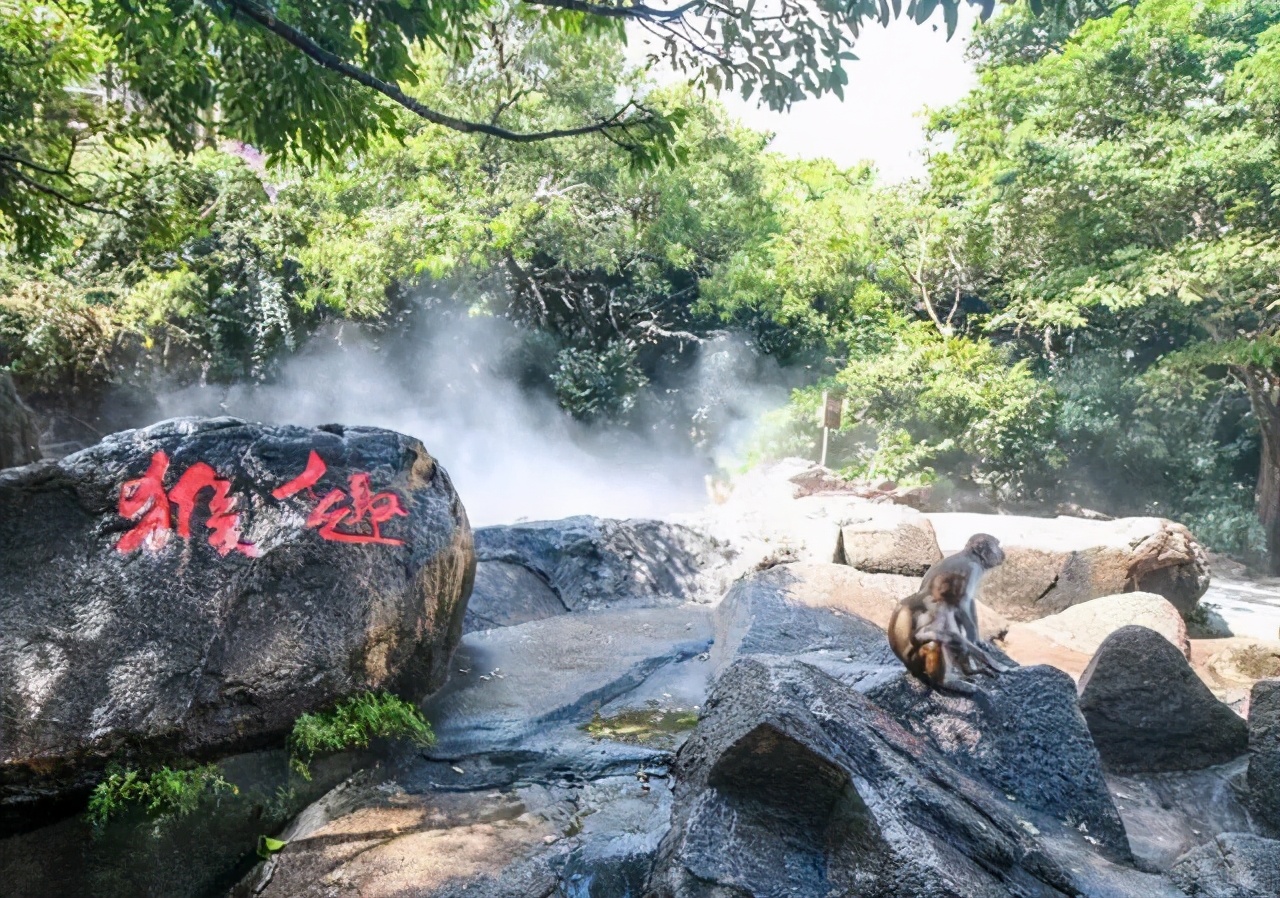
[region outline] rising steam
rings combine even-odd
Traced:
[[[499,319],[419,308],[394,332],[379,332],[348,324],[319,333],[267,383],[186,387],[158,398],[164,416],[228,414],[265,423],[374,425],[417,436],[450,473],[474,525],[585,514],[613,517],[661,517],[697,509],[706,503],[705,475],[732,462],[760,412],[785,402],[788,392],[777,366],[751,352],[742,341],[724,336],[697,347],[694,365],[649,390],[650,420],[630,429],[582,424],[563,412],[548,393],[523,383],[522,357],[537,352],[536,337]]]

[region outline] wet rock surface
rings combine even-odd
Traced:
[[[1244,754],[1248,741],[1248,728],[1242,719],[1216,699],[1191,668],[1183,654],[1158,632],[1139,626],[1126,626],[1108,636],[1080,679],[1080,705],[1106,768],[1115,772],[1191,770],[1224,763]]]
[[[919,896],[941,893],[974,896],[1089,894],[1175,895],[1168,883],[1103,859],[1060,822],[1028,811],[951,765],[947,759],[908,733],[867,698],[810,665],[787,658],[756,656],[741,659],[720,675],[701,724],[680,751],[675,764],[674,824],[664,841],[651,882],[651,893],[666,898],[732,895],[830,895]]]
[[[286,751],[279,749],[231,756],[218,762],[219,773],[239,791],[204,800],[192,814],[153,819],[140,807],[131,807],[100,829],[79,813],[39,828],[0,840],[0,892],[9,898],[77,898],[221,896],[253,867],[260,835],[285,827],[294,816],[371,761],[350,752],[318,758],[311,766],[311,779],[306,781],[290,770]]]
[[[924,740],[966,775],[988,782],[1005,795],[1093,837],[1114,859],[1129,860],[1130,852],[1123,824],[1107,787],[1098,754],[1077,703],[1075,685],[1069,676],[1049,666],[1016,668],[984,686],[986,694],[980,701],[933,692],[912,678],[900,677],[867,691],[867,695],[907,731]]]
[[[539,576],[569,611],[598,610],[610,607],[641,607],[678,604],[698,597],[705,569],[713,566],[719,558],[715,541],[685,526],[652,520],[618,520],[581,516],[558,520],[479,528],[475,535],[477,560],[521,566]]]
[[[464,633],[515,625],[566,613],[570,610],[542,577],[523,565],[502,561],[484,561],[477,564],[475,582],[464,620]]]
[[[377,759],[284,824],[263,810],[260,828],[288,844],[239,880],[234,895],[419,898],[896,898],[900,896],[1173,896],[1243,878],[1209,857],[1183,866],[1178,888],[1168,872],[1224,831],[1257,834],[1247,798],[1246,758],[1186,773],[1106,773],[1069,676],[1047,667],[1016,668],[995,679],[979,679],[974,697],[934,693],[904,673],[882,630],[895,603],[920,585],[916,575],[871,572],[835,562],[845,534],[869,505],[864,498],[788,483],[790,510],[776,521],[740,516],[735,526],[765,528],[742,544],[719,532],[647,522],[579,518],[481,530],[474,598],[444,686],[421,706],[438,736],[434,745],[379,744]],[[89,891],[66,879],[66,893],[216,895],[247,866],[245,851],[218,846],[206,870],[186,879],[100,878]],[[202,838],[219,839],[222,804],[203,807]],[[985,606],[978,612],[985,632],[1008,625]],[[871,549],[898,525],[878,529],[867,518]],[[1162,635],[1150,634],[1186,668],[1186,659]],[[44,861],[53,855],[36,840],[23,849]],[[89,866],[120,870],[98,856],[81,855]],[[912,515],[892,507],[893,522]]]
[[[314,805],[282,834],[289,846],[243,881],[241,894],[276,896],[569,896],[573,898],[773,896],[1065,895],[1170,896],[1180,894],[1167,880],[1132,867],[1127,840],[1067,675],[1047,668],[1016,669],[985,688],[980,699],[932,694],[903,673],[878,625],[839,609],[860,581],[831,575],[832,565],[778,565],[738,581],[715,609],[699,605],[570,613],[465,635],[452,666],[454,679],[424,707],[439,737],[431,749],[402,749],[379,771],[369,771]]]
[[[1280,894],[1280,842],[1246,833],[1222,833],[1213,840],[1190,851],[1173,867],[1172,878],[1192,898],[1260,898]]]
[[[1246,760],[1242,758],[1226,764],[1200,770],[1145,774],[1107,774],[1108,787],[1125,826],[1132,852],[1139,865],[1146,869],[1168,871],[1183,854],[1205,843],[1213,834],[1227,832],[1257,832],[1258,826],[1246,807],[1244,783]]]
[[[11,826],[32,825],[34,806],[89,787],[108,760],[157,763],[177,754],[207,759],[281,739],[298,716],[364,689],[388,688],[422,696],[442,684],[459,632],[474,565],[470,527],[447,474],[417,441],[388,431],[359,428],[270,428],[226,419],[179,419],[120,434],[62,460],[0,473],[0,695],[0,800]]]

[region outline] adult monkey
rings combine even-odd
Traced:
[[[962,604],[957,617],[969,641],[975,644],[980,643],[976,612],[977,591],[985,573],[1003,563],[1006,557],[998,540],[992,535],[981,533],[971,536],[961,551],[931,566],[924,575],[921,586],[921,592],[928,592],[935,577],[945,574],[959,574],[967,578]]]
[[[974,691],[958,674],[996,674],[1007,670],[981,647],[976,617],[976,592],[984,574],[1004,561],[1005,555],[996,538],[987,534],[977,534],[971,537],[962,551],[934,565],[926,572],[919,591],[900,602],[890,619],[888,633],[891,648],[913,675],[934,687],[963,692]]]

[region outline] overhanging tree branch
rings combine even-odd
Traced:
[[[623,117],[635,104],[628,104],[607,119],[579,127],[535,132],[517,132],[496,125],[456,118],[431,108],[404,93],[398,86],[380,79],[323,48],[300,30],[282,21],[269,11],[249,0],[224,0],[225,4],[259,26],[283,39],[317,64],[377,91],[425,120],[459,132],[485,134],[516,143],[527,143],[599,133],[652,121],[652,116],[636,121],[624,121]],[[562,0],[567,3],[575,0]]]
[[[542,6],[585,13],[596,16],[609,18],[642,19],[653,21],[669,21],[681,18],[691,10],[708,5],[706,0],[693,0],[671,10],[662,10],[639,3],[624,6],[593,3],[582,0],[523,0],[527,5]]]
[[[69,206],[101,214],[119,216],[118,211],[97,204],[92,201],[80,200],[66,193],[26,175],[15,166],[7,161],[0,161],[0,171],[5,171],[17,181],[25,185],[30,189],[51,197]]]

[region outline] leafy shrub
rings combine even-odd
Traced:
[[[855,477],[891,478],[905,482],[930,482],[940,477],[972,485],[1003,499],[1024,499],[1042,491],[1062,457],[1054,445],[1055,393],[1023,362],[1013,362],[987,341],[957,338],[943,340],[930,327],[914,327],[904,331],[895,350],[851,361],[827,386],[846,393],[851,411],[841,431],[831,436],[828,465]],[[754,442],[758,457],[773,457],[793,451],[810,454],[819,430],[815,420],[821,389],[796,390],[787,412],[772,416]]]
[[[142,807],[150,816],[160,819],[187,816],[207,797],[226,792],[238,795],[238,788],[226,780],[214,765],[209,764],[182,771],[165,766],[147,775],[136,770],[117,767],[109,770],[107,777],[94,788],[88,803],[88,816],[91,822],[100,827],[117,814],[132,806]]]
[[[405,737],[420,745],[429,745],[435,740],[430,726],[415,706],[391,694],[365,692],[344,700],[331,711],[304,714],[296,721],[289,739],[292,768],[305,778],[310,779],[310,763],[318,753],[368,747],[372,738]]]

